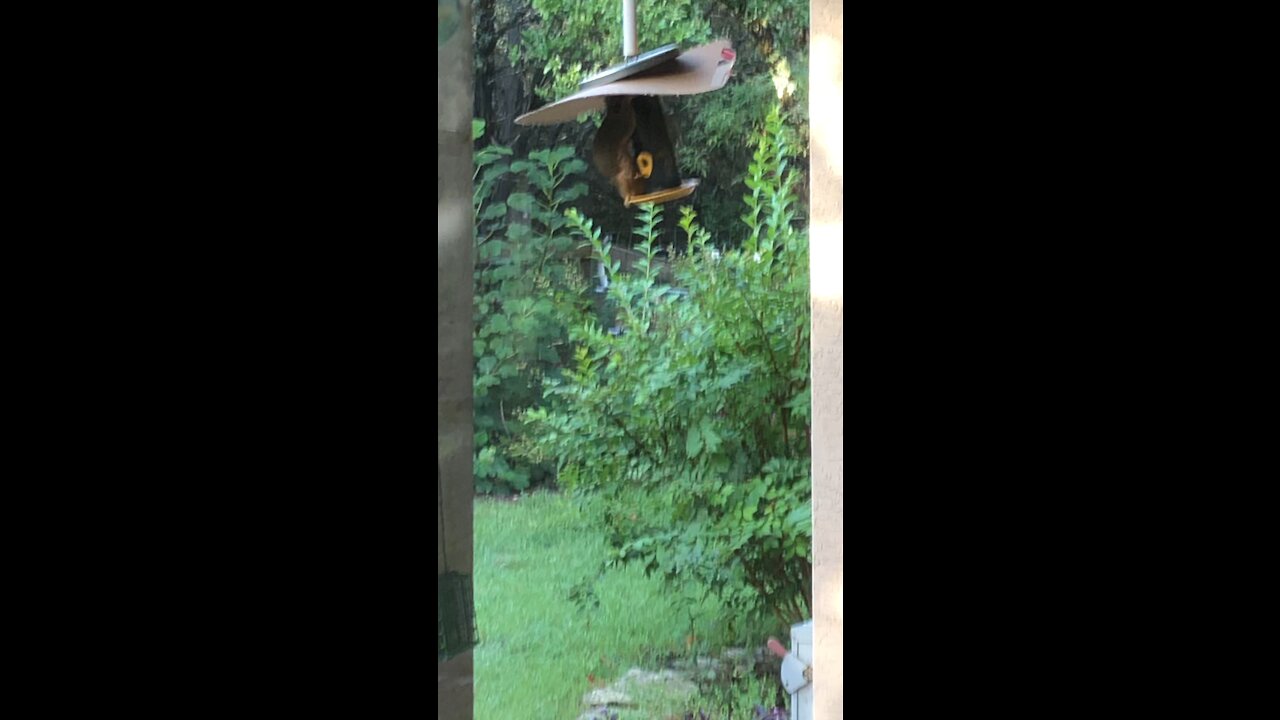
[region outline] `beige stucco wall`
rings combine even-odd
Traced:
[[[470,0],[464,0],[453,7],[440,4],[441,37],[438,46],[438,299],[438,459],[442,479],[444,539],[450,569],[470,575],[473,563],[472,540],[472,307],[473,229],[471,213],[471,180],[473,169],[471,133],[472,101],[472,39]],[[438,665],[438,719],[470,720],[473,706],[473,654],[468,652]],[[438,573],[442,570],[441,555],[438,551]]]
[[[814,575],[814,720],[834,720],[844,717],[843,672],[843,166],[843,0],[812,0],[810,47],[811,214],[812,400]]]

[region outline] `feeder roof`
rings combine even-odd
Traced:
[[[728,40],[718,40],[683,52],[671,60],[643,73],[587,89],[518,117],[515,121],[517,125],[547,125],[573,121],[580,114],[605,110],[604,97],[612,95],[653,95],[662,96],[698,94],[719,89],[726,84],[735,61],[735,54]]]

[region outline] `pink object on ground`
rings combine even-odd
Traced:
[[[789,653],[782,644],[775,637],[769,637],[767,643],[768,649],[780,658],[784,658]]]

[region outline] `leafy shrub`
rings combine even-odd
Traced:
[[[807,236],[796,228],[792,174],[787,169],[788,150],[778,108],[773,109],[757,147],[746,183],[744,236],[738,249],[719,252],[687,206],[679,223],[689,240],[687,252],[670,259],[677,287],[659,284],[657,239],[662,207],[647,205],[638,213],[635,231],[640,258],[627,274],[593,222],[570,209],[564,216],[609,271],[608,297],[617,315],[611,330],[588,318],[572,327],[573,361],[560,378],[546,378],[546,393],[556,404],[529,410],[522,419],[534,432],[536,456],[557,459],[560,485],[578,492],[596,513],[611,546],[610,563],[635,563],[676,583],[691,578],[735,608],[751,612],[770,610],[783,625],[801,621],[810,615],[809,329]]]
[[[526,441],[520,415],[542,401],[542,379],[556,375],[568,358],[568,321],[582,313],[582,279],[576,266],[567,257],[574,245],[562,210],[586,192],[586,185],[572,180],[587,168],[568,146],[532,152],[527,159],[510,162],[510,149],[491,145],[476,152],[476,176],[474,189],[475,255],[475,337],[474,341],[475,483],[478,492],[517,492],[550,478],[550,468],[518,450]],[[503,180],[513,181],[517,189],[501,201],[494,191]],[[474,135],[483,131],[478,123]]]

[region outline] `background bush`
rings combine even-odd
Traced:
[[[491,145],[477,152],[474,192],[475,230],[475,373],[474,378],[475,448],[474,469],[476,489],[481,493],[519,491],[550,479],[552,468],[545,463],[530,461],[531,453],[518,452],[526,439],[520,414],[541,402],[543,378],[554,377],[569,359],[568,326],[584,309],[583,278],[570,253],[575,243],[569,233],[563,209],[586,193],[586,185],[579,180],[586,166],[572,148],[562,147],[531,152],[527,158],[512,162],[509,148]],[[493,196],[498,181],[514,177],[516,190],[500,201]],[[483,133],[483,123],[477,123],[474,134]]]
[[[677,287],[660,283],[657,244],[664,208],[650,205],[640,209],[634,231],[641,258],[627,274],[598,227],[573,209],[565,216],[608,270],[615,327],[611,331],[585,313],[569,330],[575,347],[572,362],[559,377],[544,375],[547,402],[524,413],[522,426],[535,434],[525,450],[531,462],[555,459],[561,485],[578,493],[608,538],[612,563],[637,564],[674,582],[693,577],[731,607],[750,613],[770,611],[784,626],[810,617],[810,525],[808,256],[806,234],[797,228],[794,181],[780,108],[774,107],[750,163],[739,247],[717,251],[692,209],[684,207],[679,225],[689,241],[686,253],[672,253],[671,271]]]

